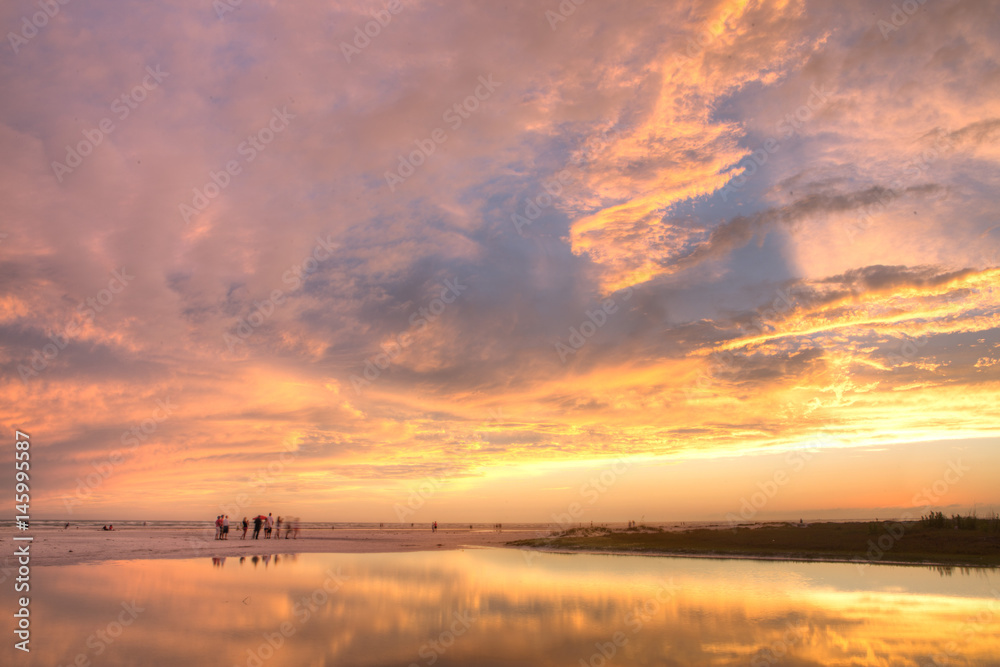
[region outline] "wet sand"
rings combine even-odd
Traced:
[[[34,528],[27,533],[17,532],[18,536],[33,535],[30,552],[32,565],[63,565],[118,560],[172,558],[220,557],[296,553],[376,553],[459,549],[467,547],[503,547],[508,541],[538,537],[535,531],[504,530],[500,533],[488,530],[441,529],[433,533],[428,529],[370,529],[302,530],[297,539],[264,539],[252,540],[252,527],[244,541],[239,538],[243,531],[231,532],[228,540],[215,540],[213,529],[175,529],[133,528],[109,532],[91,528]],[[15,531],[7,528],[2,539],[8,544],[25,544],[12,542]]]

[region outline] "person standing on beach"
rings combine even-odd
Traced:
[[[223,521],[222,536],[222,540],[228,540],[228,537],[230,526],[228,515],[224,515]]]
[[[259,514],[254,520],[254,531],[252,537],[253,540],[257,540],[259,538],[259,534],[261,529],[262,522],[262,518]]]
[[[216,531],[215,538],[217,540],[221,539],[222,527],[222,515],[218,515],[215,524]]]
[[[274,522],[271,512],[270,511],[266,519],[265,532],[265,538],[270,540]]]
[[[245,540],[248,529],[249,523],[246,516],[242,521],[242,530],[243,528],[241,539]]]
[[[280,532],[282,524],[282,518],[279,516],[276,521],[275,528],[275,539],[280,539]]]

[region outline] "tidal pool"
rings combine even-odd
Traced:
[[[13,600],[5,593],[3,665],[134,665],[318,666],[383,665],[555,665],[603,667],[634,665],[1000,665],[1000,587],[996,571],[906,567],[597,555],[559,555],[496,549],[388,554],[321,554],[215,559],[123,561],[98,564],[33,568],[31,583],[31,653],[14,650]]]

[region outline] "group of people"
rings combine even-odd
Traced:
[[[282,519],[279,515],[276,520],[270,512],[266,517],[262,515],[258,515],[251,520],[246,517],[237,525],[242,528],[242,534],[240,539],[245,539],[252,522],[253,528],[252,539],[256,540],[260,538],[261,529],[264,529],[264,539],[280,539],[283,527],[285,531],[285,539],[298,537],[300,529],[299,518]],[[217,540],[228,540],[230,524],[228,515],[219,515],[215,522]]]

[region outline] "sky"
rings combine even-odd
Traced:
[[[39,518],[198,519],[272,512],[309,521],[582,522],[917,516],[927,509],[1000,511],[1000,292],[1000,223],[995,202],[1000,182],[1000,2],[988,0],[644,2],[265,2],[256,0],[138,3],[16,0],[0,6],[0,151],[0,354],[4,466],[14,461],[14,430],[30,434],[32,514]]]

